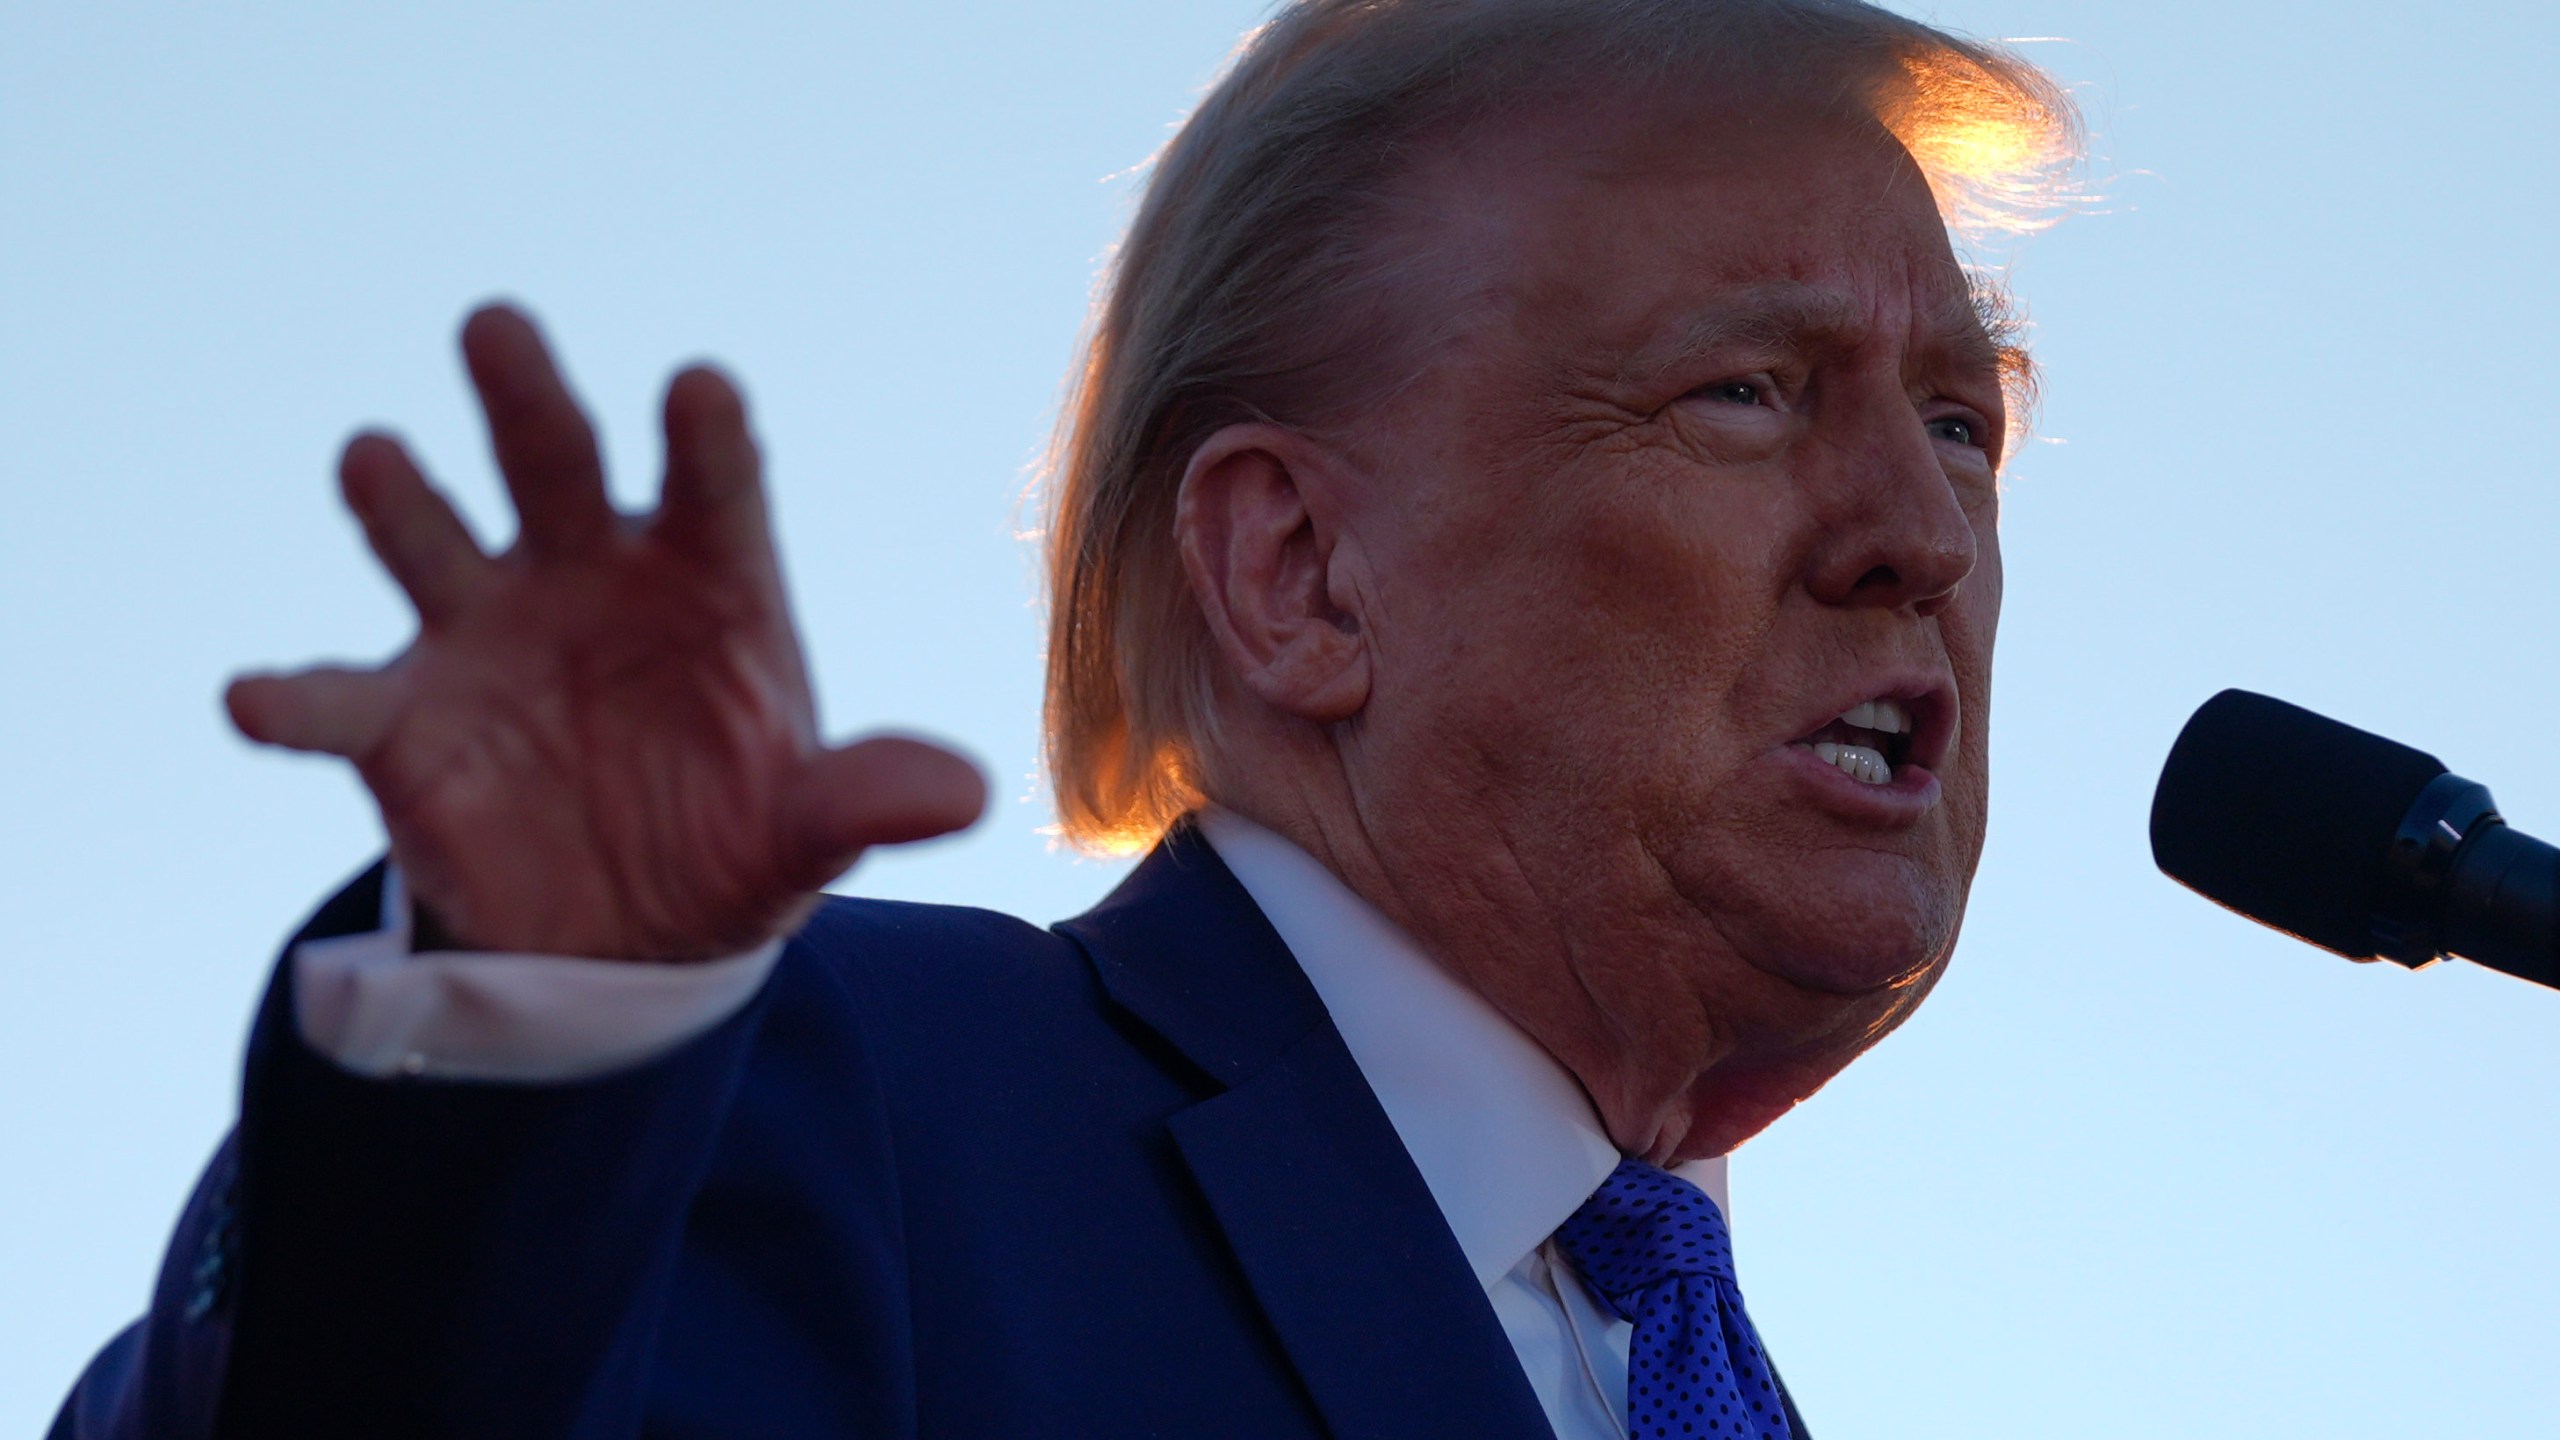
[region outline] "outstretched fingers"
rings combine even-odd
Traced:
[[[362,527],[370,547],[415,606],[424,625],[435,626],[459,612],[492,579],[493,568],[450,503],[431,486],[397,440],[376,432],[353,437],[342,455],[339,474],[343,497]]]
[[[985,780],[974,763],[951,751],[917,739],[882,735],[813,756],[803,772],[789,821],[809,889],[814,889],[838,877],[868,847],[924,840],[966,828],[983,813],[987,792]]]
[[[735,385],[714,368],[696,365],[677,374],[668,387],[663,408],[667,463],[656,530],[662,540],[710,560],[735,562],[769,556],[771,543],[758,449],[749,429],[744,402]]]
[[[398,710],[397,682],[385,671],[326,666],[286,675],[250,675],[235,679],[226,690],[225,705],[235,726],[251,740],[284,748],[362,759],[386,738]]]
[[[464,324],[461,348],[485,414],[497,463],[520,517],[523,542],[535,555],[580,555],[606,542],[615,525],[593,428],[568,389],[533,322],[513,308],[493,304],[474,313]]]

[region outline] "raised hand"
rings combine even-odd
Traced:
[[[882,737],[835,749],[822,743],[771,540],[758,459],[737,390],[709,368],[678,373],[665,396],[666,472],[658,511],[625,518],[610,507],[593,432],[526,317],[494,306],[467,321],[461,345],[522,530],[506,554],[487,556],[395,439],[359,434],[341,459],[342,491],[374,551],[417,608],[420,631],[408,650],[378,670],[327,668],[234,680],[225,699],[235,723],[252,740],[351,759],[375,797],[412,894],[458,942],[475,949],[676,962],[730,954],[797,927],[823,887],[869,846],[927,838],[969,825],[984,806],[984,782],[968,760],[918,741]]]

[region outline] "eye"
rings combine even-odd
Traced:
[[[1743,406],[1756,406],[1762,403],[1764,392],[1760,384],[1747,380],[1730,380],[1718,382],[1701,387],[1694,393],[1701,397],[1722,403]]]
[[[1932,438],[1962,445],[1974,446],[1979,444],[1976,422],[1960,416],[1944,416],[1928,422],[1927,429]]]

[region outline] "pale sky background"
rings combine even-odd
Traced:
[[[1039,614],[1013,510],[1130,179],[1261,7],[1241,0],[784,4],[89,5],[15,4],[0,49],[0,1303],[0,1435],[37,1435],[88,1354],[143,1305],[167,1225],[230,1115],[244,1023],[282,935],[381,843],[370,805],[336,766],[253,752],[221,724],[214,696],[233,667],[392,651],[410,622],[330,496],[334,447],[359,422],[403,428],[491,538],[509,532],[450,345],[467,307],[501,293],[536,306],[600,419],[628,501],[654,483],[654,396],[674,363],[711,354],[746,378],[771,459],[784,542],[831,727],[909,724],[955,738],[986,760],[1003,801],[970,837],[865,866],[853,888],[1058,918],[1092,901],[1119,871],[1050,853],[1033,779]],[[2545,3],[2327,4],[1987,0],[1923,13],[1979,35],[2067,37],[2032,50],[2082,97],[2109,200],[2024,248],[2014,266],[2049,374],[2042,435],[2012,468],[1991,843],[1954,971],[1916,1020],[1735,1160],[1739,1259],[1756,1316],[1822,1437],[2538,1437],[2560,1422],[2560,997],[2468,967],[2359,969],[2235,920],[2158,877],[2143,836],[2156,765],[2189,709],[2226,683],[2269,690],[2436,751],[2528,829],[2560,837],[2560,769],[2527,734],[2559,711],[2553,200],[2560,23]]]

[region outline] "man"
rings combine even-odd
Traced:
[[[1067,834],[1155,852],[1102,907],[1047,932],[987,913],[819,898],[862,850],[965,826],[984,796],[967,762],[908,739],[824,747],[772,559],[743,405],[719,374],[689,370],[669,387],[661,508],[629,522],[609,510],[591,435],[523,316],[484,310],[462,338],[523,531],[505,556],[484,556],[392,440],[359,436],[342,466],[347,501],[421,615],[418,640],[388,667],[239,681],[231,713],[253,739],[349,757],[381,804],[392,853],[296,937],[253,1034],[239,1124],[184,1217],[151,1314],[104,1353],[66,1406],[57,1435],[1803,1435],[1743,1308],[1713,1198],[1721,1158],[1908,1016],[1950,954],[1983,832],[1988,676],[2000,594],[1995,483],[2021,364],[1952,255],[1943,218],[2018,197],[2070,140],[2063,102],[2022,65],[1848,0],[1300,0],[1257,36],[1166,153],[1116,266],[1060,445],[1051,556],[1050,756]]]

